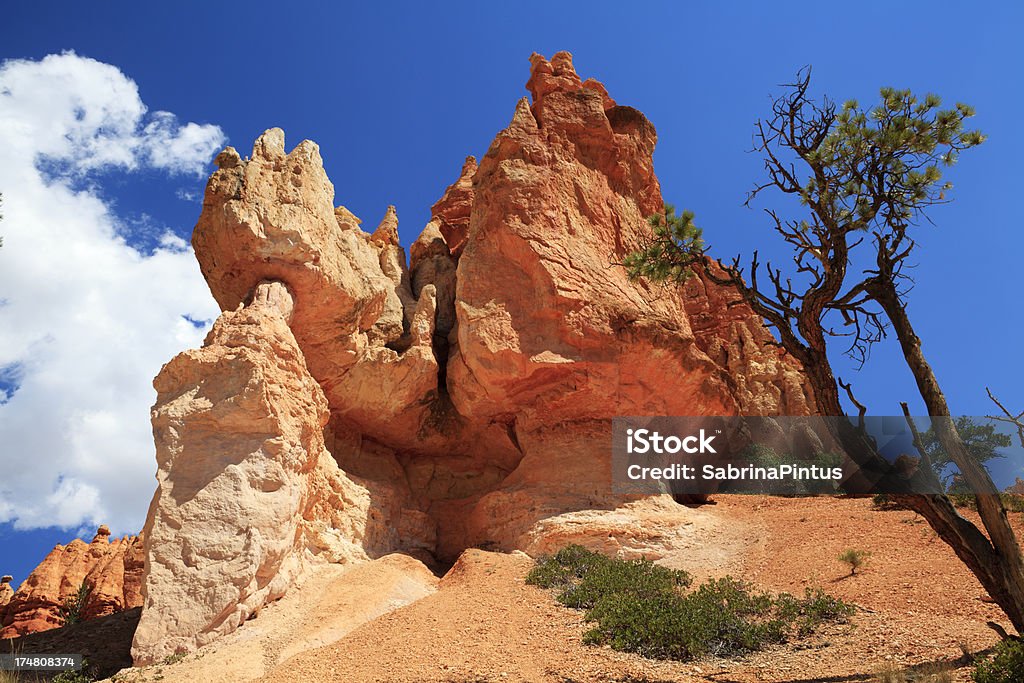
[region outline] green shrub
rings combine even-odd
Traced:
[[[835,494],[838,488],[836,482],[829,480],[821,480],[786,478],[788,479],[767,481],[761,480],[729,482],[729,492],[768,493],[775,495],[800,495]],[[758,467],[777,468],[786,465],[797,467],[809,467],[813,465],[825,470],[840,466],[843,462],[841,457],[829,452],[820,452],[813,455],[801,457],[789,452],[778,452],[774,449],[760,444],[752,444],[745,449],[744,456],[750,460],[751,464]]]
[[[79,623],[84,620],[86,611],[90,601],[92,592],[92,586],[84,579],[75,594],[67,597],[58,609],[58,616],[62,621],[64,626],[69,626]]]
[[[1005,493],[999,493],[1000,500],[1008,512],[1024,512],[1024,496],[1019,494]],[[970,493],[952,493],[948,495],[955,507],[977,510],[977,500],[975,495]]]
[[[730,578],[704,583],[694,592],[686,596],[670,593],[651,595],[624,593],[610,596],[589,612],[586,618],[598,624],[585,635],[585,642],[597,644],[610,644],[614,649],[635,652],[647,657],[688,660],[710,655],[726,656],[760,649],[765,644],[782,642],[786,635],[785,625],[780,619],[771,618],[773,604],[771,596],[751,594],[744,585]]]
[[[1002,492],[999,496],[1001,501],[1008,512],[1024,513],[1024,495],[1019,494]],[[947,495],[955,507],[977,510],[977,501],[975,495],[971,493],[949,492]],[[901,506],[893,502],[891,496],[883,493],[873,495],[873,505],[876,509],[887,510],[900,509]]]
[[[1024,642],[1016,639],[1007,639],[998,644],[991,655],[977,661],[973,675],[973,680],[977,683],[1017,683],[1024,680]]]
[[[872,498],[872,505],[875,510],[895,510],[902,509],[902,506],[896,503],[890,494],[882,493],[875,493]]]
[[[93,683],[96,679],[80,671],[69,670],[64,672],[59,673],[52,679],[52,683]]]
[[[1008,512],[1024,512],[1024,496],[1018,494],[1004,493],[1000,493],[1000,498]]]
[[[804,637],[825,621],[843,621],[852,614],[852,607],[819,591],[807,591],[803,600],[788,594],[774,595],[754,593],[747,584],[729,577],[707,582],[687,594],[692,579],[686,572],[664,568],[646,560],[622,560],[612,559],[578,546],[569,546],[536,566],[527,577],[527,583],[557,590],[557,600],[568,607],[586,610],[586,620],[596,624],[583,636],[587,644],[607,644],[617,650],[633,652],[652,658],[689,660],[710,655],[727,656],[758,650],[767,645],[786,641],[793,633]]]
[[[644,559],[634,560],[615,560],[577,545],[569,545],[551,558],[538,564],[527,576],[526,582],[545,588],[556,588],[561,590],[557,599],[566,606],[578,609],[590,609],[608,595],[618,593],[632,593],[644,595],[670,591],[691,585],[691,577],[684,571],[665,568]]]
[[[793,625],[798,636],[805,637],[814,632],[820,625],[830,622],[846,622],[854,611],[853,606],[826,593],[820,588],[806,588],[802,601],[787,593],[780,594],[776,599],[776,613],[785,623]]]
[[[845,550],[839,555],[838,559],[850,566],[850,575],[854,575],[859,568],[862,567],[870,556],[870,552],[856,549],[850,548]]]
[[[87,660],[83,660],[83,668],[77,671],[73,670],[69,670],[63,671],[57,674],[51,679],[51,683],[93,683],[96,679],[90,674]]]

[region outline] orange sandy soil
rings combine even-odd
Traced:
[[[805,587],[819,587],[859,606],[850,624],[829,626],[808,640],[777,647],[736,660],[707,660],[691,663],[646,660],[638,656],[581,644],[581,636],[587,627],[580,612],[561,607],[549,592],[525,584],[524,577],[534,563],[524,555],[468,551],[430,594],[358,626],[334,642],[273,661],[259,680],[278,682],[308,681],[471,682],[711,681],[744,683],[758,681],[870,681],[887,672],[886,682],[968,681],[971,672],[962,648],[974,654],[993,646],[999,638],[986,624],[990,619],[1009,627],[998,608],[987,602],[981,586],[917,514],[901,510],[873,511],[870,499],[785,499],[745,496],[719,497],[717,505],[700,508],[728,524],[723,545],[739,549],[728,559],[709,561],[707,554],[685,552],[666,558],[665,563],[689,569],[698,580],[728,573],[754,582],[759,588],[801,594]],[[122,672],[116,679],[134,681],[211,680],[225,683],[233,677],[213,662],[230,654],[228,649],[207,657],[203,650],[179,663]],[[870,560],[854,577],[836,557],[849,546],[871,552]],[[1024,530],[1022,515],[1011,515],[1019,533]],[[263,620],[263,615],[238,631],[239,636]],[[331,609],[322,599],[316,611]],[[264,611],[271,619],[274,605]],[[715,536],[701,540],[715,544]]]

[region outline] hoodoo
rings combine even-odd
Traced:
[[[356,562],[398,551],[450,561],[467,547],[483,544],[505,550],[538,548],[553,527],[540,521],[574,511],[615,508],[627,502],[611,493],[608,447],[613,415],[808,414],[814,406],[797,363],[779,352],[761,321],[731,293],[696,278],[676,290],[631,281],[619,263],[648,236],[647,218],[663,206],[653,162],[656,130],[640,111],[616,103],[598,81],[579,79],[567,52],[532,56],[528,92],[479,162],[469,157],[411,249],[411,263],[397,238],[398,216],[392,207],[372,234],[337,201],[316,144],[305,140],[289,152],[281,129],[264,132],[246,160],[230,147],[219,154],[193,238],[197,259],[222,312],[201,349],[181,353],[154,380],[159,395],[153,413],[160,483],[146,522],[143,609],[132,651],[138,665],[190,650],[233,630],[322,562]]]

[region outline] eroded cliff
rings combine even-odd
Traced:
[[[63,624],[59,611],[65,600],[75,595],[85,582],[91,589],[80,616],[89,619],[140,606],[144,563],[143,542],[138,536],[127,536],[111,541],[109,528],[101,525],[90,544],[77,538],[66,545],[57,545],[19,587],[17,591],[11,592],[8,575],[0,584],[0,638],[12,638],[57,627]]]

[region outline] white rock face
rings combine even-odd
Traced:
[[[190,651],[235,628],[298,580],[311,562],[367,559],[361,543],[366,531],[369,494],[343,474],[325,448],[322,433],[329,414],[322,390],[310,375],[287,323],[293,306],[291,296],[281,283],[259,284],[248,307],[224,313],[215,324],[202,349],[184,352],[168,363],[154,381],[159,396],[152,413],[158,460],[158,486],[145,527],[146,563],[143,612],[131,650],[136,664],[153,663],[177,652]]]

